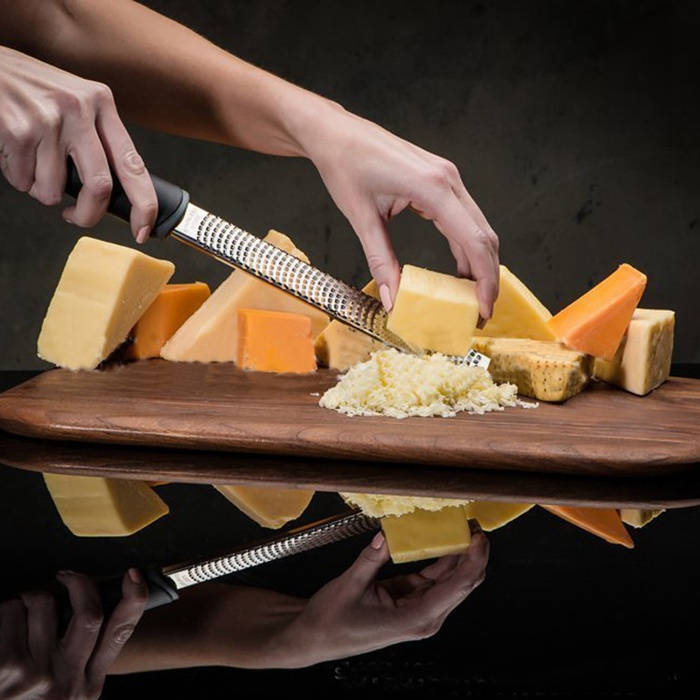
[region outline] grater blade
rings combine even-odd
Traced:
[[[366,515],[356,509],[347,513],[325,519],[290,531],[286,534],[269,539],[217,558],[199,563],[172,567],[163,570],[163,574],[169,578],[179,589],[214,579],[268,562],[313,549],[354,536],[379,529],[380,524],[378,519]]]
[[[406,342],[387,328],[387,313],[380,301],[318,269],[235,225],[189,202],[184,214],[171,232],[171,236],[229,265],[243,270],[305,301],[336,319],[395,349],[417,355],[425,355],[421,348]],[[453,357],[454,362],[488,368],[488,358],[471,350],[465,357]]]

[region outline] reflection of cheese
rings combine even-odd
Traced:
[[[488,370],[496,383],[509,382],[516,386],[520,394],[543,401],[562,402],[579,393],[589,383],[593,361],[591,357],[572,350],[559,342],[531,340],[512,338],[492,338],[480,337],[475,339],[472,348],[490,358]]]
[[[619,510],[622,521],[628,525],[636,528],[640,528],[646,525],[659,515],[664,512],[664,509],[644,509],[624,508]]]
[[[405,341],[427,351],[432,351],[449,355],[464,356],[469,351],[479,315],[479,308],[474,281],[445,274],[410,265],[403,265],[398,292],[387,321],[387,329],[396,334]]]
[[[281,489],[270,487],[260,487],[221,485],[214,485],[217,490],[244,513],[263,527],[277,529],[289,522],[301,516],[308,506],[314,494],[313,490],[289,489]]]
[[[381,524],[393,563],[403,563],[455,554],[461,554],[467,550],[471,542],[471,535],[469,525],[460,507],[447,507],[438,511],[418,510],[399,516],[387,516],[381,519]]]
[[[673,311],[667,310],[641,309],[636,309],[619,349],[611,362],[596,359],[594,367],[594,376],[637,395],[645,395],[662,384],[670,375],[674,338],[675,315]]]
[[[622,264],[610,275],[550,319],[547,324],[556,337],[572,349],[610,361],[618,348],[646,286],[647,279],[645,275],[628,264]]]
[[[338,320],[332,320],[316,339],[315,345],[316,353],[321,364],[329,368],[343,371],[360,362],[368,361],[372,352],[386,347],[383,343],[360,331]],[[379,299],[378,287],[373,279],[361,291],[374,298]]]
[[[202,304],[210,295],[209,285],[202,282],[183,284],[169,284],[164,287],[153,302],[139,319],[130,333],[132,341],[126,352],[126,358],[133,360],[155,358],[159,357],[161,348],[179,328]]]
[[[313,339],[317,337],[329,321],[328,316],[309,304],[241,270],[235,270],[211,295],[204,303],[182,326],[164,346],[161,352],[162,358],[173,361],[235,362],[237,350],[238,330],[238,309],[243,308],[267,309],[307,315],[311,318]],[[271,230],[263,240],[307,262],[308,258],[284,234]]]
[[[484,531],[491,531],[499,528],[511,522],[533,508],[533,504],[490,501],[474,501],[465,504],[463,507],[465,515],[468,519],[476,519]]]
[[[149,525],[169,512],[169,508],[155,492],[144,482],[132,480],[73,475],[44,473],[44,480],[61,518],[74,535],[85,537],[118,536],[129,536]]]
[[[617,510],[613,508],[600,508],[548,505],[543,504],[542,507],[575,525],[612,543],[622,545],[628,548],[633,548],[634,544]]]
[[[316,360],[311,331],[311,319],[305,315],[256,309],[238,309],[238,345],[236,363],[241,369],[256,371],[291,373],[309,373],[316,371]]]
[[[523,338],[541,340],[555,340],[555,336],[546,324],[552,315],[546,307],[541,303],[524,283],[519,279],[504,265],[500,265],[500,272],[499,293],[494,305],[492,317],[486,322],[483,329],[476,329],[475,336],[481,336]]]
[[[81,236],[70,254],[50,303],[38,340],[37,352],[41,358],[61,367],[72,369],[94,369],[125,341],[132,327],[154,300],[174,272],[174,263],[151,257],[135,249]]]

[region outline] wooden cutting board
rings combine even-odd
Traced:
[[[279,375],[245,372],[230,364],[169,363],[159,359],[82,372],[53,368],[0,395],[0,428],[16,434],[47,439],[316,458],[551,473],[608,476],[658,476],[686,470],[700,462],[700,379],[673,377],[647,397],[639,397],[598,382],[563,404],[542,403],[535,409],[511,408],[482,415],[461,414],[453,418],[423,418],[349,417],[318,406],[319,396],[337,381],[337,372],[323,369],[312,375]]]

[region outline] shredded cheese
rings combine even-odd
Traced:
[[[399,516],[410,513],[417,509],[433,511],[438,511],[449,506],[463,505],[471,501],[451,498],[386,494],[360,493],[351,493],[347,492],[338,494],[351,506],[358,507],[367,516],[379,518],[387,516]]]

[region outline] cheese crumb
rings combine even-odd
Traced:
[[[510,383],[496,384],[487,370],[483,368],[456,363],[447,356],[440,353],[420,356],[402,353],[393,348],[372,352],[370,359],[352,367],[340,377],[336,385],[328,389],[320,399],[319,405],[350,416],[367,416],[382,415],[399,419],[415,416],[426,417],[452,417],[461,412],[480,414],[520,405],[516,386]]]

